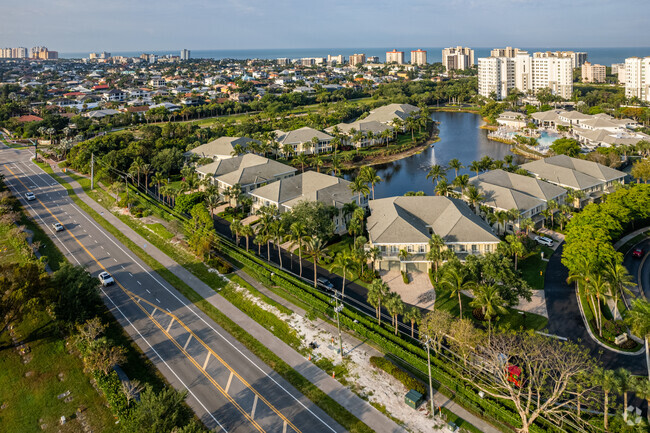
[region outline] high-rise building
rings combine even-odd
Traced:
[[[340,54],[338,55],[328,55],[327,58],[327,63],[331,65],[336,64],[341,65],[345,63],[345,56],[344,56]]]
[[[427,51],[424,51],[420,49],[412,51],[411,52],[411,64],[416,65],[426,65],[427,63]]]
[[[471,68],[474,64],[474,50],[467,47],[457,46],[459,47],[453,47],[442,49],[442,63],[447,71],[456,70],[463,70]]]
[[[366,58],[366,62],[369,63],[374,63],[376,64],[380,62],[379,56],[369,56]]]
[[[183,61],[190,60],[190,50],[186,49],[182,49],[180,53],[180,60]]]
[[[276,63],[280,66],[286,66],[290,64],[290,59],[288,58],[278,58],[276,61]]]
[[[650,57],[641,58],[639,57],[633,57],[625,59],[625,96],[628,98],[633,98],[635,97],[642,101],[650,101]]]
[[[611,65],[611,71],[612,75],[617,75],[619,84],[625,84],[625,63],[615,63]]]
[[[12,56],[12,49],[10,48],[3,48],[1,49],[0,50],[0,58],[11,58]]]
[[[37,47],[32,47],[30,50],[30,58],[34,58],[36,59],[40,58],[40,57],[39,53],[43,51],[48,51],[47,47],[41,46],[35,46]]]
[[[12,48],[12,58],[27,58],[28,56],[28,52],[27,48],[23,47],[19,47],[15,48]]]
[[[504,48],[497,48],[492,50],[490,54],[493,57],[507,57],[512,58],[517,57],[518,53],[523,52],[527,54],[527,52],[519,49],[517,48],[508,47]]]
[[[360,64],[364,64],[366,62],[366,58],[365,54],[354,54],[349,56],[349,64],[352,66],[356,66]]]
[[[512,89],[517,89],[522,92],[536,92],[547,87],[554,94],[566,99],[571,98],[573,90],[572,59],[556,57],[530,57],[526,52],[520,52],[514,57],[491,57],[479,59],[478,78],[479,94],[489,98],[493,92],[498,100],[505,98]]]
[[[538,52],[534,53],[534,57],[539,58],[547,58],[551,57],[564,58],[570,58],[572,62],[572,68],[578,68],[582,66],[587,60],[587,52],[561,51],[556,51],[554,52],[548,51],[544,52]]]
[[[391,50],[393,51],[386,52],[386,63],[391,63],[404,64],[404,52],[402,51],[396,51],[396,49]]]
[[[604,83],[606,76],[606,68],[604,65],[596,64],[592,64],[589,62],[585,62],[581,68],[581,73],[582,81],[586,83]]]

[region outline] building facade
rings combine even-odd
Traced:
[[[562,51],[556,51],[554,52],[548,51],[544,52],[538,52],[534,53],[534,57],[539,58],[566,58],[571,60],[572,68],[578,68],[582,66],[587,60],[587,56],[588,56],[586,52]]]
[[[582,81],[586,83],[604,83],[606,76],[606,68],[604,65],[596,64],[591,64],[590,62],[586,62],[581,66],[581,71]]]
[[[396,51],[394,48],[392,51],[386,52],[386,63],[391,63],[404,64],[404,52],[402,51]]]
[[[442,62],[447,71],[456,70],[464,70],[474,66],[474,52],[471,48],[458,46],[459,47],[453,47],[442,49]]]
[[[641,58],[639,57],[633,57],[625,59],[625,96],[628,98],[632,98],[636,97],[642,101],[650,101],[650,57]]]
[[[352,66],[356,66],[360,64],[364,64],[366,61],[366,55],[364,54],[354,54],[349,56],[349,64]]]
[[[426,65],[427,63],[427,51],[426,51],[420,49],[412,51],[411,52],[411,64],[416,65]]]
[[[180,60],[183,61],[189,60],[191,55],[190,50],[186,49],[182,49],[180,53]]]
[[[520,52],[528,54],[527,52],[519,49],[517,48],[507,47],[505,48],[498,48],[491,50],[490,56],[495,57],[509,57],[513,58],[517,56]]]

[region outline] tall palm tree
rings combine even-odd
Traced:
[[[381,325],[381,304],[388,294],[390,290],[386,283],[378,277],[371,284],[368,291],[367,300],[369,304],[375,307],[376,311],[376,316],[378,320],[378,324]]]
[[[446,180],[443,179],[439,181],[438,182],[435,188],[435,190],[436,194],[440,196],[447,196],[452,191],[452,187],[451,186]]]
[[[296,156],[291,162],[292,165],[297,165],[301,167],[301,173],[304,173],[304,168],[308,163],[309,159],[305,153],[301,153],[297,155]]]
[[[399,294],[395,292],[390,292],[387,297],[385,304],[387,310],[391,316],[394,327],[395,336],[398,332],[398,316],[404,312],[404,304]]]
[[[610,393],[616,390],[617,384],[617,378],[613,370],[605,369],[600,369],[596,375],[597,381],[603,391],[604,395],[604,428],[606,432],[608,429],[608,414],[609,404],[608,398]]]
[[[249,241],[250,237],[254,235],[254,231],[252,226],[248,225],[242,225],[241,231],[241,235],[245,237],[246,243],[246,250],[248,253],[249,249]]]
[[[632,332],[645,340],[646,361],[650,360],[650,353],[649,349],[650,345],[650,302],[643,299],[636,299],[632,301],[632,309],[627,313],[626,321],[630,327]],[[650,379],[650,362],[647,362],[648,366],[648,382]],[[650,391],[648,394],[648,398],[650,398]],[[650,383],[649,381],[648,388],[650,388]]]
[[[479,190],[475,185],[468,185],[465,195],[467,199],[471,204],[475,212],[478,213],[479,209],[479,203],[485,199],[485,197]]]
[[[480,161],[472,161],[470,165],[468,167],[470,170],[475,171],[477,176],[478,176],[481,169],[482,169],[482,165]]]
[[[167,183],[167,179],[166,178],[162,172],[157,172],[152,176],[152,180],[150,186],[156,185],[157,189],[156,189],[158,196],[159,201],[161,196],[160,188],[161,184],[165,184]]]
[[[375,193],[374,195],[375,189],[375,185],[382,181],[381,177],[377,175],[376,171],[373,167],[369,166],[363,166],[360,170],[359,177],[361,177],[364,181],[370,185],[372,193],[372,198],[374,201]]]
[[[304,224],[301,222],[295,221],[297,222],[292,223],[289,229],[288,239],[291,244],[291,247],[294,248],[297,246],[298,250],[299,262],[299,275],[302,276],[302,248],[306,238],[307,238]]]
[[[647,415],[647,421],[650,426],[650,379],[644,379],[638,381],[634,389],[635,395],[639,398],[646,400],[648,406]],[[647,348],[647,342],[646,345]]]
[[[559,208],[557,201],[553,200],[549,200],[547,203],[547,208],[550,212],[551,222],[551,227],[554,227],[554,215],[555,211]]]
[[[465,175],[461,175],[457,177],[453,180],[452,185],[456,187],[461,189],[461,193],[464,194],[467,187],[468,187],[469,183],[469,177],[466,173]]]
[[[286,230],[284,224],[279,220],[275,220],[271,225],[270,229],[270,233],[273,238],[277,248],[278,252],[279,262],[280,268],[283,268],[281,249],[281,244],[286,234]]]
[[[368,258],[371,262],[372,270],[374,274],[375,268],[375,264],[376,260],[381,259],[382,253],[380,249],[380,248],[375,246],[375,247],[370,248],[367,252],[368,254]]]
[[[208,208],[210,212],[211,217],[214,218],[214,210],[218,207],[220,200],[218,194],[211,194],[206,197],[206,203]]]
[[[145,176],[145,182],[144,184],[146,190],[149,184],[148,179],[152,171],[152,166],[149,164],[143,164],[140,168],[140,170],[141,174]]]
[[[449,268],[445,273],[441,282],[441,286],[445,289],[450,291],[450,298],[455,295],[458,297],[460,317],[462,319],[463,314],[461,294],[463,290],[471,290],[475,285],[474,283],[468,280],[464,271],[453,268]]]
[[[438,280],[438,267],[440,263],[443,259],[442,251],[445,245],[444,239],[440,235],[433,233],[429,241],[429,251],[427,255],[427,260],[433,262],[435,267],[435,273],[436,283]]]
[[[602,274],[598,273],[590,277],[585,287],[589,295],[596,298],[597,310],[593,312],[597,315],[597,323],[599,331],[599,335],[602,339],[602,320],[601,301],[604,301],[606,297],[608,297],[611,292],[611,287],[609,282],[604,278]]]
[[[454,169],[455,173],[455,177],[459,176],[458,175],[458,171],[463,168],[464,168],[464,166],[460,161],[460,160],[456,158],[452,158],[447,164],[449,168]]]
[[[612,290],[611,295],[614,302],[614,320],[618,315],[618,302],[619,296],[632,295],[632,293],[628,287],[633,287],[636,285],[633,280],[632,276],[628,273],[627,269],[622,264],[615,261],[610,261],[606,268],[607,279],[610,284]]]
[[[317,266],[321,259],[326,256],[326,250],[325,243],[318,237],[314,236],[306,239],[305,245],[306,253],[312,258],[314,267],[314,288],[318,287],[317,286]]]
[[[407,309],[403,316],[405,320],[408,320],[411,324],[411,338],[415,338],[414,335],[414,328],[417,323],[418,325],[422,318],[421,311],[418,307],[411,307]]]
[[[445,171],[442,166],[441,166],[437,164],[432,165],[432,166],[427,174],[427,179],[431,179],[431,180],[434,184],[434,189],[440,179],[445,179]]]
[[[531,218],[525,218],[521,220],[520,221],[520,229],[526,230],[525,231],[526,235],[528,235],[531,229],[532,230],[533,229],[535,224]]]
[[[350,188],[353,193],[363,195],[366,199],[370,192],[370,190],[366,182],[358,175],[349,185]]]
[[[321,166],[324,164],[324,161],[320,154],[317,154],[312,160],[312,165],[317,167],[317,171],[319,174]]]
[[[626,368],[620,368],[615,371],[616,377],[616,392],[623,395],[623,415],[624,421],[627,421],[628,394],[629,392],[634,390],[634,386],[636,383],[636,381],[632,375]]]
[[[505,301],[500,294],[498,285],[494,284],[487,285],[478,285],[473,289],[474,299],[470,302],[470,306],[477,308],[481,308],[482,313],[487,320],[490,327],[492,318],[500,314],[507,314],[508,310],[505,307]]]
[[[336,272],[340,271],[343,277],[342,292],[342,296],[344,296],[345,290],[345,285],[348,271],[353,264],[352,258],[349,252],[343,251],[337,254],[332,264],[331,272]]]
[[[230,225],[230,228],[231,232],[235,237],[236,243],[238,247],[239,245],[239,237],[241,233],[241,230],[243,226],[240,219],[234,219]]]
[[[518,267],[518,258],[524,255],[526,251],[524,245],[519,238],[515,235],[506,235],[507,248],[510,254],[512,254],[514,258],[514,265],[516,271]]]

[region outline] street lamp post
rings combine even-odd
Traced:
[[[428,338],[425,343],[424,343],[427,349],[428,368],[429,382],[430,401],[431,411],[432,415],[435,415],[433,398],[432,377],[431,373],[430,350],[431,340],[432,339]]]
[[[344,308],[343,304],[339,304],[339,292],[335,290],[333,297],[335,301],[335,306],[334,310],[336,313],[338,332],[339,344],[339,348],[342,361],[344,357],[342,343],[342,338],[341,331],[339,314],[343,309]]]

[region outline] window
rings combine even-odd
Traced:
[[[408,245],[407,248],[407,252],[412,253],[414,252],[414,246],[412,245]]]
[[[470,247],[472,248],[472,253],[475,254],[479,251],[478,249],[478,245],[474,244]]]
[[[425,251],[425,245],[420,245],[418,249],[419,254],[420,253],[424,253]]]
[[[394,245],[391,245],[390,248],[390,253],[392,254],[396,254],[398,251],[398,247]]]

